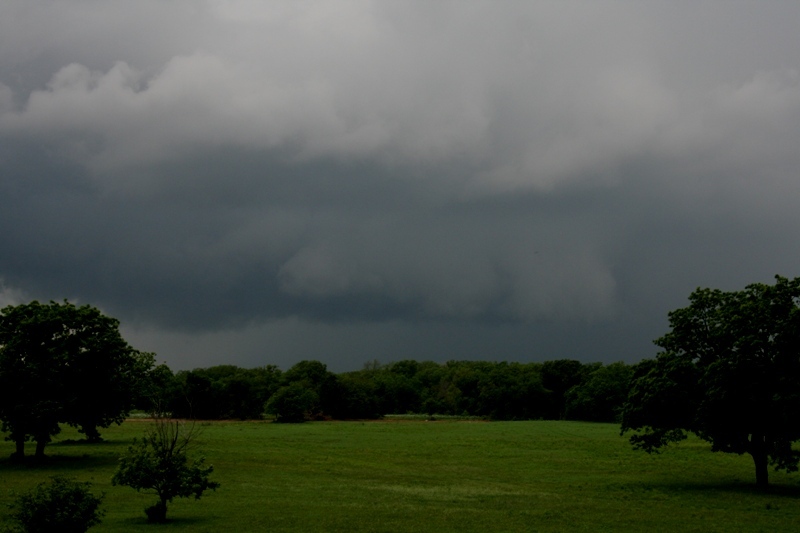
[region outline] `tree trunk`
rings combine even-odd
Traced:
[[[167,507],[167,503],[162,498],[157,503],[152,506],[145,509],[145,512],[148,518],[148,521],[154,523],[162,523],[166,522]]]
[[[768,487],[768,459],[766,447],[765,436],[760,434],[752,434],[750,444],[750,453],[754,461],[756,473],[756,484],[758,488],[765,489]]]
[[[16,460],[23,460],[25,457],[25,437],[15,439],[16,450],[12,456]]]
[[[43,459],[45,456],[44,450],[46,445],[48,441],[44,439],[36,440],[36,444],[35,459]]]

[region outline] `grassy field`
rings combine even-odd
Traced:
[[[73,443],[80,436],[67,427],[48,448],[49,463],[36,467],[14,465],[7,460],[13,444],[0,442],[0,531],[4,525],[6,504],[12,500],[11,491],[24,491],[51,475],[64,474],[93,483],[94,492],[105,491],[106,517],[93,531],[385,531],[505,531],[797,531],[800,527],[800,476],[770,472],[773,487],[767,494],[753,490],[754,471],[750,457],[711,453],[708,445],[694,439],[655,457],[632,450],[615,425],[547,421],[513,422],[441,421],[318,422],[291,426],[261,422],[204,422],[198,444],[217,471],[212,475],[223,487],[199,500],[176,500],[170,507],[168,524],[153,526],[145,522],[143,510],[155,497],[109,484],[118,457],[149,422],[134,419],[103,433],[108,442],[95,445]]]

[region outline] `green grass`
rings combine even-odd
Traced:
[[[770,472],[772,489],[764,494],[753,489],[754,469],[750,457],[711,453],[708,445],[694,439],[654,457],[632,450],[615,425],[547,421],[513,422],[443,421],[322,422],[294,425],[259,422],[204,423],[197,443],[216,470],[213,476],[223,486],[199,500],[176,500],[169,509],[170,524],[158,526],[147,525],[142,509],[155,498],[109,483],[118,457],[148,422],[134,419],[104,433],[109,442],[93,445],[73,443],[80,436],[68,427],[48,449],[49,463],[36,467],[14,465],[7,460],[13,444],[0,442],[0,515],[12,498],[10,491],[26,490],[53,474],[74,475],[79,481],[92,481],[94,491],[106,491],[104,522],[91,531],[386,531],[505,531],[797,531],[800,526],[800,476]]]

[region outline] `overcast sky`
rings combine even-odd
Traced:
[[[666,332],[668,311],[683,305],[698,285],[732,290],[800,272],[800,2],[427,1],[97,0],[5,0],[0,3],[0,304],[67,299],[96,306],[121,320],[128,342],[179,369],[225,364],[290,366],[301,359],[319,359],[335,371],[355,370],[369,360],[431,359],[635,361],[656,356],[652,340]]]

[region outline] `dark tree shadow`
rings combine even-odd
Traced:
[[[72,455],[50,454],[43,457],[27,456],[22,459],[11,457],[5,457],[0,460],[0,469],[5,470],[28,470],[32,469],[65,470],[73,471],[77,469],[103,468],[115,465],[118,460],[117,454],[90,454]]]
[[[149,522],[142,511],[142,516],[126,518],[119,521],[121,523],[131,528],[138,527],[168,528],[173,527],[185,530],[191,530],[192,525],[200,524],[207,521],[207,519],[195,517],[168,517],[165,522]]]
[[[640,484],[635,486],[642,490],[649,490],[656,489],[674,492],[693,492],[702,493],[717,492],[777,497],[783,499],[800,499],[800,484],[771,484],[766,488],[758,488],[754,482],[732,481],[727,482],[687,482]]]
[[[117,444],[109,440],[104,439],[94,440],[90,440],[83,438],[85,439],[67,439],[54,442],[49,444],[48,447],[55,446],[62,446],[69,445],[67,446],[80,445],[98,445]]]

